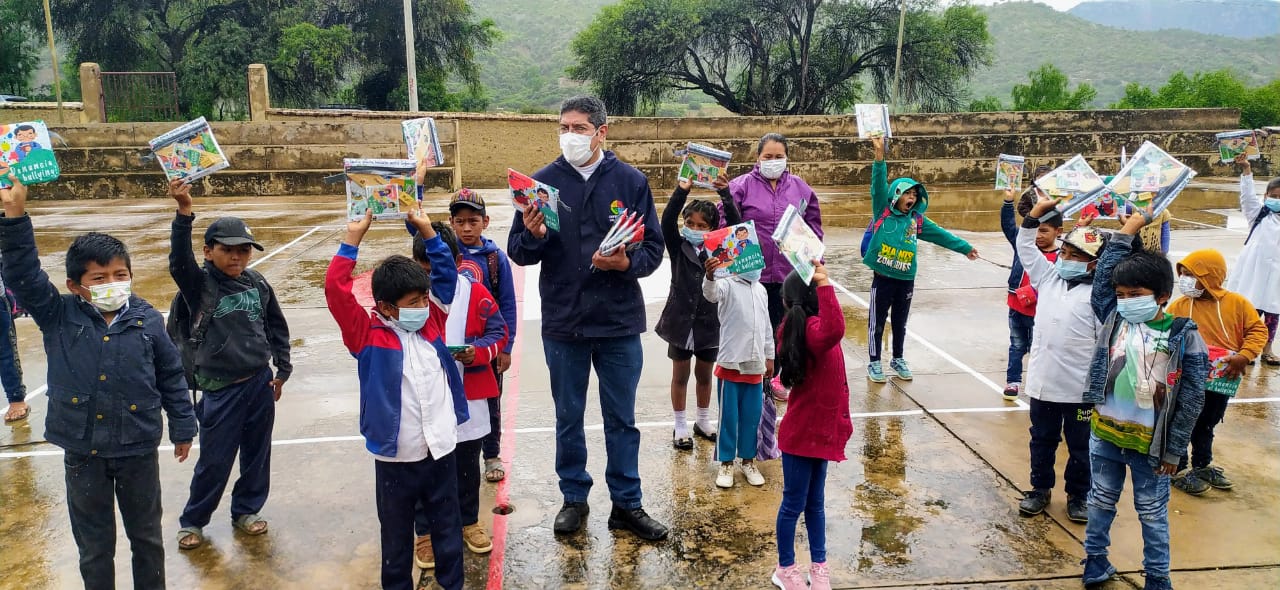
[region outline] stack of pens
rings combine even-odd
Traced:
[[[605,236],[598,249],[602,256],[611,256],[620,248],[625,248],[628,244],[641,242],[645,229],[643,216],[637,212],[633,212],[623,209],[613,226]]]

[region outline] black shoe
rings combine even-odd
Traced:
[[[589,506],[584,502],[565,502],[556,517],[554,521],[553,529],[555,534],[571,534],[577,532],[581,527],[583,522],[589,513]]]
[[[694,446],[692,438],[687,437],[680,438],[676,436],[673,429],[673,447],[678,450],[692,450]]]
[[[1067,515],[1069,520],[1078,523],[1087,523],[1088,519],[1088,512],[1086,499],[1082,497],[1069,497],[1067,503]]]
[[[658,541],[666,538],[669,532],[668,528],[649,516],[643,508],[627,510],[614,506],[608,521],[608,528],[613,529],[627,529],[642,539],[650,541]]]
[[[709,433],[703,430],[698,423],[695,422],[693,429],[695,436],[713,442],[717,441],[717,433],[713,431]]]
[[[1051,490],[1046,489],[1044,490],[1033,490],[1025,493],[1024,498],[1019,505],[1019,511],[1021,516],[1028,517],[1037,515],[1042,513],[1048,505],[1052,494]]]

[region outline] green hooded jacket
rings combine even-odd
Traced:
[[[918,237],[966,256],[973,248],[969,243],[937,225],[925,216],[928,205],[928,195],[924,185],[910,178],[899,178],[894,180],[891,186],[887,181],[887,164],[883,161],[877,161],[873,163],[871,186],[873,223],[878,220],[886,208],[892,208],[872,237],[862,261],[876,273],[891,278],[903,280],[914,280],[917,272],[917,215],[924,220]],[[910,212],[903,213],[893,206],[901,195],[912,187],[918,187],[919,198]]]

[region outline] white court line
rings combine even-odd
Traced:
[[[1189,220],[1174,217],[1172,220],[1187,223],[1213,229],[1224,230],[1242,234],[1247,233],[1246,231],[1234,228],[1220,226]]]

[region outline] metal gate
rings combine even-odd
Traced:
[[[105,115],[105,122],[130,122],[181,121],[178,105],[178,92],[175,72],[100,72],[102,92],[102,111]]]

